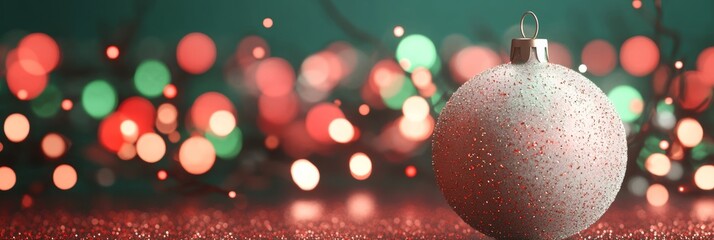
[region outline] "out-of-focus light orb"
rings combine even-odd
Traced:
[[[116,112],[121,114],[136,125],[136,130],[132,129],[131,123],[121,123],[127,125],[119,127],[127,127],[123,133],[124,139],[129,142],[133,142],[140,136],[145,133],[153,131],[153,127],[155,122],[156,112],[155,108],[150,101],[141,97],[135,96],[126,99],[120,104]]]
[[[677,137],[681,143],[683,147],[688,147],[690,148],[695,146],[701,142],[703,138],[703,131],[702,127],[698,121],[692,118],[682,118],[679,122],[675,128],[675,132]]]
[[[164,170],[159,170],[157,173],[157,179],[161,180],[162,181],[167,179],[168,175],[166,171]]]
[[[233,199],[236,198],[237,194],[235,191],[229,191],[228,193],[228,197]]]
[[[259,59],[260,59],[264,58],[266,53],[264,48],[259,46],[254,48],[253,49],[252,54],[254,58]]]
[[[416,166],[410,165],[405,168],[405,175],[410,178],[414,178],[416,176],[417,172]]]
[[[122,121],[120,125],[120,130],[124,138],[127,142],[134,142],[138,136],[138,127],[136,123],[132,120],[127,119],[127,120]]]
[[[165,154],[166,150],[166,145],[162,137],[155,133],[145,133],[137,140],[136,145],[137,156],[146,162],[151,163],[157,162],[163,158]]]
[[[625,122],[632,122],[640,117],[643,110],[643,101],[642,97],[638,91],[634,88],[628,85],[622,85],[616,87],[609,92],[608,97],[615,107],[615,109],[621,118]]]
[[[280,143],[280,141],[278,137],[274,135],[270,135],[266,137],[265,141],[265,145],[267,149],[273,150],[277,148]]]
[[[684,170],[682,166],[679,162],[672,162],[671,165],[670,171],[667,173],[666,178],[672,181],[679,181],[683,175],[684,174]]]
[[[620,51],[620,61],[624,70],[634,76],[641,77],[653,72],[658,67],[660,55],[659,50],[655,42],[649,38],[644,36],[635,36],[626,40],[623,44]]]
[[[708,47],[701,52],[698,57],[696,63],[697,71],[701,72],[704,81],[710,86],[714,86],[714,47]]]
[[[698,187],[703,190],[710,190],[714,189],[714,166],[712,165],[703,165],[697,169],[694,176],[694,181],[697,187]]]
[[[42,93],[47,85],[48,79],[49,78],[47,74],[34,74],[23,68],[21,62],[25,62],[34,63],[33,67],[38,65],[31,60],[18,60],[14,62],[6,62],[11,64],[7,68],[6,79],[9,90],[20,100],[32,100]]]
[[[333,141],[330,137],[329,128],[330,123],[335,119],[340,118],[345,118],[344,114],[338,107],[333,104],[327,103],[320,103],[309,110],[306,116],[305,120],[305,124],[308,135],[319,142],[325,143],[329,143]]]
[[[106,55],[108,58],[113,60],[118,58],[120,53],[119,49],[117,46],[111,45],[106,48]]]
[[[69,99],[64,99],[61,104],[62,109],[66,111],[68,111],[72,109],[73,107],[73,102]]]
[[[659,184],[652,184],[647,190],[646,194],[646,198],[649,204],[653,206],[658,207],[662,206],[666,204],[669,198],[669,194],[668,191],[663,185]]]
[[[220,93],[216,92],[206,92],[196,98],[191,108],[190,113],[190,118],[193,125],[197,128],[202,131],[208,131],[210,126],[210,118],[213,113],[220,110],[225,110],[235,114],[236,112],[235,108],[232,102],[224,95]]]
[[[358,113],[359,111],[360,115],[365,116],[369,114],[370,110],[370,109],[369,105],[365,104],[361,104],[358,109]]]
[[[106,149],[115,153],[119,151],[121,147],[124,142],[124,137],[121,131],[121,125],[123,121],[128,119],[122,114],[120,113],[113,113],[108,116],[101,121],[99,126],[98,135],[98,139],[101,145]]]
[[[211,116],[209,120],[209,128],[213,134],[220,137],[224,137],[228,135],[236,126],[236,119],[232,113],[228,111],[224,110],[215,111]]]
[[[578,67],[578,71],[581,73],[583,73],[587,72],[587,65],[583,64],[580,64]]]
[[[349,162],[349,166],[351,174],[355,179],[359,180],[363,180],[368,179],[372,172],[372,163],[369,157],[363,153],[359,152],[352,155]]]
[[[270,56],[270,49],[266,41],[262,38],[258,36],[253,35],[243,38],[239,43],[235,55],[238,61],[239,66],[243,69],[246,69],[250,66],[257,60],[266,58]]]
[[[355,132],[353,127],[351,123],[347,120],[343,118],[336,118],[329,123],[328,129],[329,135],[335,142],[340,143],[347,143],[351,141],[354,137]]]
[[[271,28],[274,24],[273,19],[268,17],[269,18],[264,18],[262,22],[262,25],[267,29]]]
[[[5,191],[7,191],[11,189],[16,183],[16,176],[15,172],[9,167],[4,166],[0,167],[0,190]]]
[[[36,98],[31,101],[30,104],[32,111],[38,116],[44,118],[49,118],[54,116],[59,110],[62,99],[62,92],[54,85],[48,85],[44,91]]]
[[[4,124],[4,132],[6,136],[10,141],[15,143],[20,142],[26,139],[29,133],[30,129],[30,124],[27,118],[23,114],[19,113],[13,113],[6,118]]]
[[[571,69],[573,63],[572,58],[570,52],[566,46],[560,43],[554,42],[548,42],[548,58],[549,62],[561,65]]]
[[[633,176],[628,182],[628,188],[631,193],[636,196],[640,197],[645,196],[649,183],[647,179],[641,176]]]
[[[99,119],[104,117],[113,111],[117,104],[117,95],[113,87],[107,82],[103,80],[95,80],[85,86],[82,92],[82,105],[87,113],[93,118]]]
[[[26,65],[26,63],[36,63],[40,65],[39,68],[32,67],[33,71],[29,70],[31,69],[25,66],[22,67],[36,75],[42,75],[47,74],[51,71],[58,65],[60,58],[60,51],[59,47],[53,38],[46,34],[42,33],[33,33],[26,36],[22,39],[20,41],[17,48],[18,59],[22,65]]]
[[[639,0],[633,0],[632,3],[633,8],[636,9],[640,9],[642,6],[642,2]]]
[[[177,109],[173,104],[169,103],[164,103],[159,106],[157,110],[157,121],[163,124],[171,124],[177,121],[178,114],[178,110]]]
[[[167,85],[170,81],[170,73],[168,67],[160,61],[154,60],[145,60],[137,68],[134,77],[134,85],[141,94],[147,97],[155,97],[161,95]]]
[[[29,208],[33,205],[33,201],[32,197],[28,194],[24,194],[21,201],[21,206],[24,208]]]
[[[199,136],[193,136],[184,141],[179,150],[179,160],[182,167],[189,173],[196,175],[204,174],[209,171],[214,164],[216,156],[216,153],[214,148],[210,141],[203,137]]]
[[[318,201],[312,200],[295,200],[290,206],[290,215],[294,221],[314,221],[319,220],[322,216],[324,207],[322,203]]]
[[[136,155],[136,148],[133,144],[129,143],[123,143],[119,149],[117,153],[117,156],[122,160],[128,161],[129,160],[133,159]]]
[[[398,25],[394,27],[393,32],[394,36],[398,38],[403,36],[405,32],[405,29],[401,26]]]
[[[172,99],[176,97],[177,93],[177,89],[175,85],[171,84],[167,84],[163,90],[163,95],[168,99]]]
[[[498,54],[489,48],[478,46],[471,46],[460,50],[451,58],[449,65],[452,75],[458,84],[462,84],[473,77],[488,69],[501,64],[501,59]]]
[[[242,149],[243,145],[243,135],[242,131],[238,128],[234,128],[229,134],[223,137],[216,136],[210,133],[206,133],[205,136],[211,143],[214,147],[217,156],[223,159],[230,159],[234,158],[239,154]]]
[[[666,140],[661,140],[659,144],[660,149],[665,150],[667,150],[669,147],[669,142]]]
[[[402,110],[405,118],[411,121],[421,121],[425,119],[429,114],[429,105],[427,101],[423,98],[418,96],[414,96],[407,98],[403,105]]]
[[[319,171],[316,166],[309,161],[305,159],[300,159],[293,162],[290,169],[292,178],[295,184],[301,189],[305,191],[310,191],[314,189],[318,184],[320,179],[320,175]]]
[[[430,69],[437,63],[437,58],[438,58],[435,46],[431,40],[425,36],[416,34],[406,36],[398,45],[396,52],[396,57],[399,62],[407,62],[410,64],[401,64],[403,69],[408,72],[412,72],[416,67],[424,67]]]
[[[709,84],[705,82],[705,76],[703,76],[701,72],[695,71],[687,71],[682,74],[675,76],[671,84],[669,95],[675,98],[684,109],[697,112],[701,112],[707,109],[711,101],[712,95],[712,88]],[[679,89],[684,85],[684,93]]]
[[[678,70],[683,68],[683,62],[681,60],[677,60],[674,64],[675,69],[679,69]]]
[[[201,74],[209,70],[214,63],[216,58],[216,46],[212,39],[203,33],[195,32],[193,33],[189,33],[180,40],[176,51],[176,56],[179,66],[185,71],[192,74]]]
[[[653,153],[646,159],[645,164],[645,168],[651,173],[658,176],[664,176],[668,174],[671,168],[671,164],[669,159],[666,155],[659,153]]]
[[[257,67],[255,74],[256,83],[260,92],[268,96],[275,97],[286,95],[293,90],[295,75],[293,68],[287,61],[281,58],[272,57],[261,61]]]
[[[111,169],[107,168],[101,168],[101,169],[97,171],[96,178],[97,178],[97,182],[100,186],[107,187],[111,186],[114,184],[115,180],[115,175],[113,171]]]
[[[41,143],[41,147],[43,152],[48,158],[55,159],[61,157],[65,153],[67,146],[63,137],[56,133],[49,133],[42,139]]]
[[[427,87],[431,84],[432,84],[432,77],[431,73],[428,69],[421,67],[415,69],[412,73],[412,80],[414,84],[414,86],[418,88],[419,89],[423,89]]]
[[[72,188],[76,184],[77,180],[77,173],[71,165],[63,164],[56,167],[53,173],[53,179],[54,185],[58,188],[62,190],[67,190]]]
[[[374,214],[376,206],[374,197],[371,193],[367,192],[357,192],[350,195],[348,199],[346,204],[348,213],[351,218],[358,221],[367,220]]]
[[[608,74],[615,68],[617,55],[613,46],[608,42],[601,39],[597,39],[590,42],[583,48],[581,56],[581,63],[588,67],[585,70],[596,76],[604,76]]]
[[[434,119],[428,114],[427,117],[421,120],[417,121],[412,121],[405,117],[401,117],[397,119],[399,131],[406,139],[413,141],[423,141],[429,138],[433,132],[434,124]]]

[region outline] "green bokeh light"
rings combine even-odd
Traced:
[[[642,97],[638,91],[634,88],[630,86],[626,85],[622,85],[616,87],[609,92],[608,97],[614,105],[617,112],[621,118],[625,122],[631,122],[639,118],[641,112],[637,112],[633,111],[632,105],[634,101],[638,101],[642,102]]]
[[[656,108],[658,110],[656,111],[660,113],[664,112],[668,112],[673,113],[674,111],[674,105],[672,104],[668,104],[664,102],[666,101],[659,101]]]
[[[231,133],[224,137],[219,137],[214,135],[210,133],[206,133],[205,136],[213,145],[215,149],[217,156],[223,159],[228,159],[235,158],[239,154],[242,149],[243,141],[243,135],[240,129],[236,127]]]
[[[386,97],[383,96],[383,101],[387,107],[394,110],[398,110],[402,108],[403,103],[405,102],[407,98],[416,94],[416,89],[413,85],[411,80],[405,77],[404,81],[402,81],[401,87],[397,93],[392,96]]]
[[[61,92],[55,85],[49,84],[45,89],[38,97],[32,100],[30,104],[33,111],[37,116],[44,118],[48,118],[53,116],[60,110],[61,102],[63,97]]]
[[[430,69],[434,72],[438,72],[438,69],[433,69],[433,67],[437,62],[437,58],[438,58],[435,46],[430,39],[422,35],[414,34],[416,35],[410,35],[404,38],[398,45],[396,52],[396,59],[401,62],[406,59],[409,63],[409,67],[404,69],[405,71],[410,72],[418,67],[423,67]]]
[[[106,81],[101,79],[93,81],[86,85],[82,92],[82,105],[87,113],[92,117],[96,119],[102,118],[113,111],[117,104],[117,94],[113,87]]]
[[[170,83],[170,73],[165,64],[156,60],[146,60],[137,67],[134,77],[134,84],[138,91],[143,95],[147,97],[155,97],[161,95],[166,85]]]

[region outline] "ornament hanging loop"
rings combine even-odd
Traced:
[[[535,21],[535,32],[532,37],[529,38],[534,39],[536,39],[538,34],[539,28],[539,22],[537,17],[534,12],[530,11],[526,11],[522,16],[520,22],[520,28],[521,34],[523,38],[527,38],[526,37],[524,30],[524,22],[525,18],[529,15],[533,16],[533,17]]]

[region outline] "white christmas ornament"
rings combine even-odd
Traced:
[[[587,78],[568,68],[547,62],[547,39],[536,39],[539,21],[530,10],[521,17],[521,30],[524,38],[512,39],[511,62],[487,70],[468,81],[455,92],[441,112],[433,136],[433,163],[438,183],[449,204],[460,217],[478,231],[495,238],[540,239],[566,238],[586,228],[600,218],[613,201],[623,181],[627,159],[627,143],[623,123],[605,94]],[[523,32],[523,20],[529,14],[536,19],[536,29],[533,38],[526,38]]]

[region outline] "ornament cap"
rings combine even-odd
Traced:
[[[531,11],[527,11],[522,15],[520,23],[521,38],[512,39],[510,59],[512,63],[517,64],[528,62],[529,60],[544,63],[548,63],[548,43],[547,39],[538,39],[537,37],[539,29],[539,24],[537,16]],[[525,38],[524,25],[524,21],[527,15],[533,16],[535,23],[535,31],[531,38]]]

